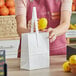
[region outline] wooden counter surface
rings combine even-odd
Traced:
[[[48,68],[36,70],[31,71],[21,70],[19,69],[20,63],[20,59],[9,59],[7,60],[8,66],[8,76],[76,76],[76,75],[74,75],[71,73],[67,73],[63,71],[62,65],[64,62],[65,60],[66,62],[66,56],[64,55],[59,55],[57,56],[51,56],[50,59],[50,67]]]

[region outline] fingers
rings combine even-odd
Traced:
[[[53,28],[50,28],[48,29],[50,41],[51,43],[55,41],[56,39],[56,34]]]
[[[23,33],[27,33],[31,31],[30,29],[26,28],[21,28],[17,30],[18,33],[21,38],[21,34]]]
[[[31,32],[31,29],[27,28],[26,30],[25,28],[25,33]]]
[[[28,21],[28,29],[31,29],[31,21],[32,20]]]
[[[49,38],[52,38],[55,34],[52,30],[52,32],[50,34]]]
[[[55,41],[56,39],[56,35],[55,35],[51,37],[50,40],[51,43]]]
[[[31,29],[31,25],[32,21],[31,23],[32,20],[29,20],[28,23],[28,29]],[[37,20],[39,20],[38,18]]]

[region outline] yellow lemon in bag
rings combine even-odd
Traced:
[[[71,70],[69,63],[69,61],[65,61],[67,62],[64,62],[63,66],[63,70],[66,72],[70,72]]]
[[[47,28],[47,26],[48,22],[46,18],[40,18],[38,21],[38,26],[39,30],[45,30],[43,29]]]
[[[70,64],[76,64],[76,55],[72,55],[69,59]]]

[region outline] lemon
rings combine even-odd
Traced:
[[[46,18],[40,18],[38,21],[38,26],[39,30],[44,30],[47,26],[48,21],[47,20]]]
[[[69,59],[70,64],[76,64],[76,55],[72,55]]]
[[[76,30],[76,25],[70,24],[70,25],[69,29],[74,30]]]
[[[69,63],[69,61],[65,61],[67,62],[64,62],[63,66],[63,70],[66,72],[70,72],[71,70]]]

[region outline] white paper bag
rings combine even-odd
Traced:
[[[48,39],[49,33],[45,32],[39,32],[38,30],[37,17],[36,13],[36,9],[37,8],[33,7],[32,20],[31,33],[26,33],[22,34],[21,47],[21,61],[20,68],[22,69],[31,70],[43,68],[49,67],[49,37]],[[35,24],[36,32],[33,32],[34,22]]]

